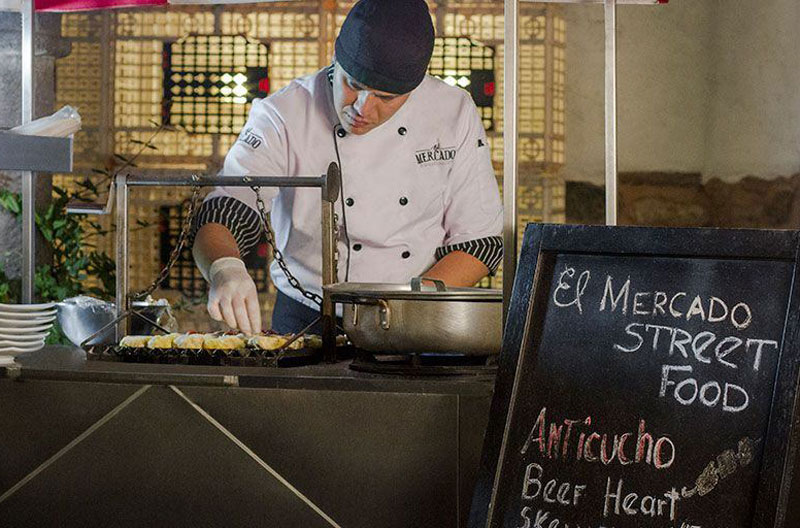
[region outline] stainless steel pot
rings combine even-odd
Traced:
[[[421,353],[440,353],[482,356],[499,354],[502,338],[502,291],[477,288],[446,288],[442,281],[415,277],[410,284],[338,283],[324,288],[334,302],[343,304],[343,323],[345,332],[356,347],[369,351],[388,354]],[[436,287],[421,286],[421,280],[430,280]]]
[[[78,346],[87,338],[110,324],[115,319],[115,305],[110,302],[87,296],[80,296],[67,299],[58,303],[58,322],[63,332],[71,342]],[[161,325],[169,324],[171,316],[168,304],[145,301],[137,301],[132,303],[133,309]],[[153,332],[154,327],[137,317],[132,317],[131,330],[132,334],[148,335]],[[109,328],[86,344],[90,345],[114,343],[115,338],[113,327]]]

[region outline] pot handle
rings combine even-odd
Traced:
[[[417,292],[421,292],[422,280],[433,282],[438,292],[443,292],[447,291],[446,285],[443,281],[439,279],[429,278],[423,276],[419,276],[411,279],[410,284],[412,291]]]
[[[389,330],[391,325],[391,310],[388,302],[382,299],[379,299],[378,302],[379,307],[378,312],[379,323],[380,327],[384,330]]]

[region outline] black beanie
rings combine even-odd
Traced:
[[[362,84],[373,89],[395,94],[406,94],[421,84],[427,70],[434,46],[434,30],[427,4],[424,0],[360,0],[347,15],[335,44],[336,60],[349,75]]]

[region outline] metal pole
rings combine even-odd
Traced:
[[[544,146],[545,153],[544,162],[546,177],[549,168],[554,160],[553,152],[554,120],[554,101],[555,71],[555,25],[554,8],[547,6],[545,15],[546,19],[545,26],[545,95],[544,99],[545,105],[545,123]],[[544,206],[543,222],[550,222],[550,208]],[[541,183],[545,189],[550,189],[548,183],[544,178]],[[549,200],[545,199],[544,204],[550,204]]]
[[[337,279],[334,275],[335,247],[336,242],[334,236],[334,204],[323,199],[322,204],[322,281],[322,287],[335,283]],[[321,309],[323,344],[323,354],[327,361],[335,361],[335,337],[336,333],[335,322],[335,307],[329,295],[323,289],[323,297]]]
[[[100,52],[100,59],[101,83],[100,90],[101,98],[100,111],[100,151],[103,156],[113,156],[114,150],[113,117],[114,106],[113,84],[113,76],[114,67],[113,60],[114,48],[112,38],[113,34],[112,25],[112,13],[104,10],[101,15],[102,22],[100,42],[103,43]]]
[[[519,10],[518,0],[504,0],[504,73],[503,77],[504,93],[503,135],[504,155],[503,193],[504,209],[503,307],[503,323],[505,327],[513,286],[517,261],[517,210],[516,195],[518,170],[517,147],[518,125],[518,93],[519,49],[518,32]]]
[[[195,175],[174,177],[166,175],[156,175],[129,176],[126,183],[130,187],[141,187],[160,186],[193,187],[197,186],[202,187],[219,186],[234,187],[325,187],[326,176],[314,177],[284,177],[262,176],[218,176],[208,177]]]
[[[339,166],[331,162],[325,177],[325,184],[322,188],[322,273],[323,299],[321,308],[322,324],[323,354],[326,361],[332,362],[336,360],[336,321],[335,306],[328,292],[326,292],[324,286],[331,285],[338,281],[337,272],[336,249],[337,240],[335,228],[335,204],[339,196],[341,185]]]
[[[329,43],[328,40],[329,28],[332,20],[335,25],[336,13],[336,2],[325,3],[320,1],[318,10],[319,22],[318,31],[319,29],[319,36],[317,40],[318,56],[318,64],[320,68],[329,63],[328,48]]]
[[[605,0],[604,8],[605,12],[605,140],[606,162],[605,170],[606,212],[606,225],[612,226],[617,225],[617,126],[616,103],[616,0]]]
[[[22,288],[21,297],[24,304],[34,302],[35,244],[34,197],[33,172],[26,171],[21,173],[22,193],[22,260],[21,264]],[[22,119],[22,124],[28,124],[33,118],[34,94],[34,0],[24,0],[21,5],[21,87],[22,97],[21,101]]]
[[[117,175],[116,180],[116,286],[116,316],[120,317],[127,309],[129,277],[128,252],[128,200],[129,190],[126,175]],[[116,327],[116,342],[118,343],[127,332],[125,327],[128,320],[121,320]]]

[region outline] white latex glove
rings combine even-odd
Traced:
[[[215,320],[224,322],[233,328],[237,328],[247,334],[261,333],[261,316],[260,305],[255,284],[246,269],[245,265],[240,259],[232,257],[226,257],[215,260],[210,267],[209,272],[210,291],[207,307],[209,315]]]

